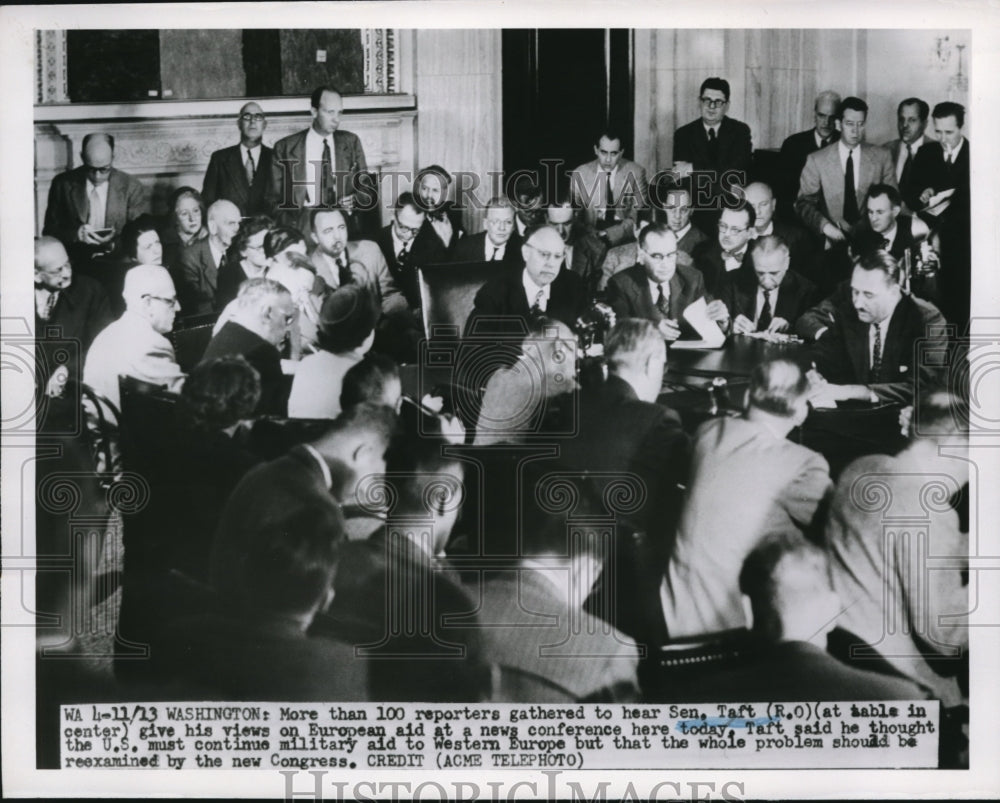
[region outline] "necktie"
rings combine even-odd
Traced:
[[[826,147],[829,143],[831,138],[827,137],[823,137],[822,139],[821,137],[821,143],[820,147]]]
[[[726,269],[728,271],[739,269],[742,265],[742,257],[736,252],[723,251],[723,257]]]
[[[545,294],[543,289],[539,289],[535,297],[534,302],[531,308],[532,312],[538,313],[543,311],[542,307],[542,303]]]
[[[88,223],[92,228],[99,229],[104,227],[104,212],[98,192],[97,188],[93,187],[89,195],[89,202]]]
[[[321,203],[325,206],[333,206],[336,202],[336,188],[335,188],[332,174],[333,168],[331,153],[328,140],[324,138],[323,142],[322,165],[322,184]]]
[[[406,262],[408,257],[408,248],[404,245],[398,253],[396,258],[398,263],[403,266]]]
[[[615,205],[612,188],[611,177],[611,172],[605,172],[605,183],[606,205],[604,217],[605,221],[612,222],[615,217]]]
[[[870,374],[870,382],[879,382],[882,359],[882,345],[880,328],[878,324],[871,324],[874,328],[874,342],[872,352],[872,362]]]
[[[711,127],[708,131],[708,149],[711,160],[713,164],[718,161],[718,141],[715,129]]]
[[[255,176],[255,165],[252,152],[248,150],[246,164],[245,164],[247,183],[252,186]]]
[[[501,256],[499,247],[493,246],[493,250],[491,258],[489,261],[501,261]]]
[[[853,225],[859,220],[860,216],[857,200],[854,172],[853,148],[849,153],[846,163],[844,187],[843,217],[846,222]]]
[[[49,293],[42,310],[40,316],[42,320],[47,321],[51,319],[52,313],[57,302],[59,293],[54,291]]]
[[[756,331],[766,331],[772,320],[771,291],[770,289],[763,290],[764,300],[756,326]]]
[[[913,158],[912,146],[906,145],[907,155],[903,165],[899,180],[900,185],[904,184],[908,180]]]
[[[347,261],[342,257],[337,260],[339,286],[342,287],[353,282],[353,275],[350,270]]]
[[[663,285],[659,283],[657,290],[656,307],[665,319],[670,317],[669,310],[669,298],[664,292]]]

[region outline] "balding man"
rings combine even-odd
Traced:
[[[185,246],[181,254],[180,261],[182,275],[181,302],[185,317],[213,312],[219,270],[223,267],[227,252],[240,226],[240,209],[233,203],[226,200],[218,200],[209,207],[207,217],[209,236]]]
[[[746,203],[752,206],[755,212],[754,235],[757,238],[773,235],[780,237],[789,249],[792,269],[803,274],[808,274],[812,267],[812,256],[813,248],[808,233],[800,227],[775,217],[779,203],[770,186],[763,182],[753,182],[745,187],[744,192]]]
[[[841,137],[836,125],[838,107],[842,97],[830,89],[818,94],[814,103],[814,126],[810,129],[793,134],[786,138],[782,144],[779,156],[781,179],[776,189],[784,211],[789,213],[786,217],[793,218],[792,207],[797,195],[800,176],[809,154],[837,141]]]
[[[112,316],[106,295],[98,282],[86,276],[74,276],[68,255],[62,243],[54,237],[36,237],[34,251],[35,329],[39,354],[37,365],[48,396],[62,396],[67,381],[79,382],[82,362],[95,336],[111,322]],[[79,345],[70,349],[65,349],[65,340]]]
[[[561,266],[565,257],[565,245],[559,232],[551,226],[545,225],[535,230],[520,248],[525,267],[520,271],[508,272],[490,279],[476,294],[473,310],[467,322],[466,332],[478,326],[475,321],[480,318],[494,318],[507,319],[492,322],[490,331],[515,333],[526,331],[532,319],[542,315],[572,326],[585,308],[588,299],[584,281],[575,273]],[[476,328],[476,334],[484,334],[480,328]]]
[[[211,157],[204,181],[202,195],[205,204],[210,205],[220,198],[235,203],[243,217],[270,213],[269,198],[272,194],[270,187],[272,176],[272,150],[261,143],[267,124],[266,117],[260,105],[250,101],[241,108],[237,118],[237,126],[240,132],[239,144],[215,151]]]
[[[114,138],[108,134],[92,133],[84,137],[81,153],[82,165],[56,176],[51,184],[42,234],[59,238],[67,248],[72,259],[82,265],[92,257],[110,252],[125,224],[149,210],[148,194],[138,180],[113,167],[114,151]]]
[[[130,269],[125,275],[123,295],[127,307],[121,317],[98,334],[90,348],[84,366],[83,382],[120,408],[118,377],[123,375],[161,386],[178,393],[186,377],[176,362],[173,347],[165,335],[171,330],[179,306],[173,282],[167,270],[159,266],[139,265]]]

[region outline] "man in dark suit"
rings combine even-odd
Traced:
[[[111,252],[125,224],[149,210],[148,193],[139,181],[112,166],[114,155],[114,138],[108,134],[92,133],[84,137],[81,152],[82,165],[56,176],[51,183],[42,234],[61,240],[75,263],[80,267],[86,267],[91,258]]]
[[[426,214],[411,192],[404,192],[397,198],[392,222],[381,229],[375,239],[385,259],[389,271],[396,285],[402,291],[410,310],[420,310],[421,302],[416,269],[422,265],[446,262],[448,252],[434,232],[425,228]]]
[[[416,197],[426,215],[423,228],[428,229],[438,238],[445,249],[451,249],[464,234],[461,212],[453,208],[453,204],[448,198],[448,190],[452,180],[451,174],[439,165],[434,164],[420,170],[415,177]]]
[[[927,691],[898,675],[882,674],[845,665],[826,652],[826,637],[843,605],[831,585],[827,556],[798,533],[776,533],[762,540],[748,555],[739,574],[739,589],[752,612],[752,641],[738,664],[699,665],[696,672],[685,672],[684,682],[664,683],[665,702],[712,702],[721,694],[734,702],[751,702],[778,696],[790,702],[823,699],[833,701],[927,699]]]
[[[798,198],[795,203],[795,210],[807,227],[833,244],[846,242],[851,231],[861,219],[861,204],[869,187],[877,182],[896,186],[895,174],[889,153],[883,148],[862,143],[868,110],[867,104],[859,98],[847,97],[840,105],[838,112],[842,135],[839,141],[809,155],[801,176]]]
[[[663,206],[664,211],[663,220],[674,234],[677,242],[679,264],[689,266],[694,265],[692,256],[697,245],[708,239],[702,231],[691,224],[692,210],[692,193],[689,181],[685,180],[666,190]]]
[[[709,314],[713,319],[725,323],[729,317],[725,305],[718,301],[711,301],[706,292],[703,276],[697,269],[677,264],[676,238],[667,225],[654,223],[644,227],[639,236],[638,263],[612,277],[608,285],[607,301],[619,318],[642,318],[654,323],[665,340],[670,341],[678,339],[682,334],[698,337],[683,317],[683,312],[690,304],[703,297],[709,302]]]
[[[909,252],[912,260],[916,258],[919,252],[920,243],[926,240],[930,233],[928,227],[920,218],[902,212],[901,193],[892,186],[881,184],[870,186],[866,202],[866,220],[870,232],[882,238],[880,246],[889,252],[897,261],[902,262],[905,253]]]
[[[521,250],[522,239],[516,234],[515,217],[515,208],[508,198],[500,195],[489,200],[487,204],[484,224],[486,231],[464,237],[456,242],[451,252],[450,261],[458,262],[501,261],[513,271],[523,267],[524,259]]]
[[[240,143],[214,152],[211,156],[203,184],[202,198],[207,207],[221,198],[236,204],[243,216],[270,214],[269,200],[273,195],[270,186],[272,178],[272,149],[262,144],[262,137],[267,125],[267,121],[262,109],[256,102],[250,102],[241,107],[237,122],[240,133]]]
[[[810,376],[815,393],[833,401],[849,400],[911,403],[917,381],[926,386],[942,381],[948,342],[946,333],[925,326],[923,314],[911,297],[903,295],[899,284],[900,272],[898,263],[886,251],[874,251],[856,257],[850,285],[853,309],[840,311],[821,338],[816,341],[810,352],[816,367]],[[918,341],[924,344],[923,360],[915,350]]]
[[[800,176],[807,158],[810,154],[840,139],[840,132],[836,129],[837,111],[842,97],[834,91],[827,90],[817,95],[814,105],[814,127],[791,135],[783,141],[779,155],[780,169],[780,182],[775,188],[784,216],[794,221],[793,206],[798,194]]]
[[[214,311],[219,269],[224,267],[228,250],[240,226],[240,213],[235,204],[226,200],[218,200],[208,209],[207,216],[209,236],[191,243],[182,250],[180,260],[182,282],[178,292],[183,312],[186,316],[206,314]]]
[[[744,186],[751,164],[752,151],[751,130],[745,123],[726,116],[730,100],[730,85],[724,78],[712,77],[703,81],[699,91],[701,117],[674,131],[673,156],[675,167],[679,162],[691,164],[695,174],[704,173],[710,178],[711,194],[702,198],[702,183],[695,178],[696,195],[694,205],[696,210],[717,210],[720,195],[736,186]]]
[[[754,237],[758,238],[771,235],[775,235],[781,238],[789,249],[791,261],[790,266],[792,270],[802,275],[808,275],[813,265],[813,248],[808,233],[795,224],[775,218],[778,202],[769,186],[762,182],[755,182],[748,185],[744,190],[746,201],[755,211]]]
[[[466,325],[466,334],[474,329],[478,335],[484,333],[482,324],[475,325],[479,318],[495,318],[500,319],[489,323],[489,331],[515,333],[527,331],[531,318],[541,315],[560,321],[572,327],[588,302],[586,286],[576,273],[561,267],[565,256],[565,246],[559,232],[551,226],[542,226],[535,230],[521,248],[525,267],[521,270],[514,270],[489,280],[476,294],[473,308]],[[513,223],[512,210],[509,210],[511,227]]]
[[[742,271],[747,274],[752,268],[749,245],[755,233],[756,213],[752,205],[745,204],[740,208],[723,210],[716,226],[717,232],[715,239],[707,240],[696,247],[693,255],[694,265],[702,274],[708,292],[716,295],[723,279],[728,273]]]
[[[719,297],[726,304],[732,323],[732,330],[736,335],[757,332],[791,332],[799,317],[808,310],[815,299],[815,286],[790,269],[790,251],[786,243],[775,234],[756,239],[751,249],[753,273],[739,271],[729,274],[722,280]]]
[[[546,208],[546,223],[556,229],[562,237],[565,245],[564,267],[574,272],[584,280],[590,297],[595,296],[601,277],[603,259],[607,251],[607,244],[599,238],[580,216],[569,198],[553,200]]]
[[[261,395],[257,410],[260,415],[286,415],[290,384],[283,374],[279,349],[283,343],[296,316],[297,308],[288,290],[277,282],[264,278],[248,279],[241,285],[234,311],[234,317],[226,321],[210,341],[203,356],[203,361],[230,354],[242,354],[261,376]]]
[[[362,188],[358,175],[367,172],[366,158],[359,138],[351,132],[339,130],[343,101],[339,90],[329,86],[321,86],[314,90],[310,99],[312,123],[309,129],[287,136],[275,143],[272,166],[271,206],[279,218],[291,225],[303,229],[300,210],[307,207],[338,205],[353,215],[355,197]]]
[[[913,163],[921,147],[931,141],[924,135],[930,112],[928,104],[919,98],[912,97],[902,100],[897,109],[897,124],[899,138],[883,144],[890,152],[900,192],[909,209],[915,209],[919,195],[923,188],[914,185]]]

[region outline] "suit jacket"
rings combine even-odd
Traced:
[[[571,264],[567,265],[564,258],[563,267],[571,270],[585,281],[590,296],[596,295],[601,278],[604,258],[608,250],[607,244],[585,227],[580,227],[574,234],[569,244],[572,248]]]
[[[697,119],[675,130],[673,144],[673,162],[684,161],[692,163],[694,171],[712,173],[713,194],[718,194],[721,188],[731,186],[731,180],[723,181],[723,175],[728,171],[738,171],[742,174],[735,183],[742,187],[747,181],[747,175],[751,169],[752,149],[751,130],[744,122],[727,117],[723,117],[717,134],[718,146],[716,156],[711,155],[708,138],[702,119]]]
[[[841,166],[839,144],[835,143],[809,155],[801,175],[798,197],[795,203],[795,210],[809,229],[822,235],[822,226],[828,221],[838,226],[848,227],[843,217],[845,173]],[[884,183],[896,188],[897,184],[894,167],[888,151],[883,148],[866,144],[859,145],[860,155],[859,181],[855,187],[859,212],[864,218],[864,201],[869,188],[874,183]]]
[[[473,235],[467,235],[453,244],[450,252],[449,261],[454,262],[474,262],[486,260],[486,244],[487,232],[484,231]],[[523,243],[515,232],[506,243],[502,262],[512,270],[519,270],[525,266],[521,247]]]
[[[216,308],[216,294],[218,283],[219,268],[216,264],[209,243],[209,237],[193,242],[183,248],[180,258],[180,273],[181,285],[178,289],[178,295],[184,315],[198,315],[212,312]]]
[[[801,274],[808,273],[812,268],[814,260],[814,249],[812,239],[805,230],[796,225],[780,220],[773,220],[773,234],[780,237],[788,245],[790,253],[790,268]]]
[[[936,193],[949,189],[955,189],[950,206],[942,215],[968,214],[970,198],[970,142],[966,138],[953,165],[945,162],[943,145],[935,141],[925,143],[918,151],[914,159],[911,173],[913,189],[913,195],[908,199],[903,197],[912,210],[922,209],[925,205],[919,202],[919,194],[929,187]]]
[[[881,400],[907,404],[912,402],[918,376],[923,388],[943,380],[948,337],[940,328],[927,327],[921,310],[910,296],[903,296],[892,313],[882,346],[880,378],[876,384],[871,378],[869,350],[869,324],[860,322],[853,308],[841,310],[828,330],[812,347],[811,354],[820,373],[832,383],[869,385]],[[923,360],[918,358],[915,349],[917,341],[925,341],[928,352]]]
[[[448,251],[434,232],[422,230],[415,236],[410,246],[405,264],[400,264],[394,246],[390,223],[379,231],[375,241],[383,254],[388,270],[396,285],[404,295],[407,303],[411,309],[419,309],[421,305],[419,286],[416,269],[422,265],[442,263],[448,261]],[[462,242],[467,238],[463,238],[458,242]]]
[[[690,225],[688,230],[677,242],[677,249],[684,252],[689,255],[693,255],[694,249],[708,238],[697,226]]]
[[[827,461],[817,453],[774,434],[763,425],[743,418],[714,418],[700,426],[695,437],[688,496],[681,517],[674,553],[669,562],[662,594],[667,629],[671,638],[708,633],[744,626],[745,619],[737,580],[745,558],[761,539],[771,533],[792,531],[808,527],[831,485]]]
[[[93,340],[84,363],[83,381],[120,409],[119,375],[128,376],[163,387],[172,392],[179,392],[186,377],[176,362],[173,347],[168,339],[154,330],[148,321],[137,314],[126,310],[118,320],[105,327]]]
[[[42,234],[56,237],[66,245],[72,256],[102,249],[84,245],[77,240],[78,228],[89,220],[89,201],[86,188],[86,166],[81,166],[55,176],[50,187]],[[112,168],[110,175],[105,214],[105,226],[115,228],[117,238],[126,223],[149,211],[149,200],[147,191],[138,180],[122,171]]]
[[[751,254],[751,243],[748,243],[742,262],[741,267],[733,271],[727,271],[721,245],[717,239],[707,240],[699,245],[692,256],[694,265],[703,275],[707,291],[715,296],[718,292],[722,282],[729,273],[753,273],[753,264]]]
[[[820,699],[832,701],[926,699],[928,692],[906,679],[859,669],[843,664],[822,649],[808,642],[784,641],[775,643],[759,643],[756,649],[734,666],[699,665],[696,671],[685,673],[684,681],[664,685],[665,698],[658,698],[661,702],[684,703],[713,702],[722,694],[734,703],[749,702],[777,697],[790,703]]]
[[[367,287],[379,304],[384,313],[389,314],[396,310],[406,309],[406,300],[389,270],[385,257],[377,244],[369,240],[360,240],[347,243],[346,249],[349,268],[355,283]],[[318,276],[334,289],[340,286],[339,272],[336,273],[328,260],[318,249],[314,249],[310,257]]]
[[[476,294],[473,307],[466,324],[466,334],[471,332],[477,319],[485,317],[507,318],[507,322],[493,322],[490,332],[515,334],[522,331],[522,326],[530,328],[528,323],[531,316],[531,311],[522,280],[523,270],[514,270],[488,280]],[[588,301],[586,287],[582,279],[571,271],[561,269],[551,284],[550,297],[544,314],[548,317],[557,319],[572,328],[580,314],[584,312]],[[483,334],[482,325],[475,326],[477,334]]]
[[[643,318],[658,323],[663,317],[655,305],[655,300],[651,294],[647,275],[643,266],[638,264],[614,275],[608,283],[607,300],[619,319],[626,317]],[[707,295],[702,274],[694,268],[677,265],[675,273],[668,283],[670,317],[681,325],[682,332],[690,336],[694,331],[683,317],[683,310],[699,298]]]
[[[218,271],[214,301],[214,310],[224,310],[227,305],[237,297],[240,285],[249,278],[238,257],[231,258],[227,252],[227,258],[223,265]]]
[[[648,182],[645,167],[624,158],[619,160],[612,182],[612,193],[616,218],[620,220],[636,220],[637,212],[648,207]],[[599,161],[595,159],[576,168],[570,175],[570,190],[573,201],[583,210],[582,215],[590,227],[596,225],[598,217],[598,209],[606,205],[604,173],[600,167]]]
[[[925,504],[929,487],[947,487],[946,497],[960,490],[960,480],[945,473],[915,473],[912,465],[899,457],[872,455],[856,459],[842,474],[833,497],[825,533],[831,561],[832,579],[843,604],[836,624],[860,639],[864,652],[880,654],[901,673],[930,688],[948,706],[959,702],[955,679],[942,677],[931,668],[935,655],[953,655],[968,643],[969,631],[961,614],[969,610],[969,588],[959,568],[969,552],[968,536],[960,532],[958,513],[952,507]],[[918,529],[887,539],[883,523],[888,515],[923,520]],[[926,555],[952,560],[950,566],[927,572]],[[860,499],[885,500],[885,504],[857,504]],[[925,548],[918,548],[918,538],[928,538]]]
[[[774,190],[783,208],[790,209],[797,196],[801,173],[808,156],[819,149],[815,140],[815,127],[788,136],[782,144],[779,155],[780,178]],[[835,130],[830,137],[830,143],[838,142],[841,132]]]
[[[252,185],[248,183],[240,145],[238,144],[212,152],[203,185],[202,195],[206,208],[219,199],[229,200],[237,206],[243,216],[271,214],[269,203],[274,194],[270,186],[273,176],[272,158],[273,150],[267,146],[261,145]]]
[[[260,373],[261,387],[261,396],[256,411],[258,415],[271,415],[286,416],[287,401],[290,384],[282,373],[280,355],[277,348],[250,330],[235,321],[231,320],[226,322],[208,344],[202,360],[208,360],[228,355],[242,355]]]
[[[306,163],[306,129],[283,138],[274,144],[272,164],[270,208],[276,209],[276,213],[295,211],[308,206],[305,182],[313,182],[319,170]],[[334,145],[334,166],[337,196],[338,200],[356,192],[358,174],[367,171],[367,164],[363,148],[358,137],[350,131],[338,130],[333,133]],[[313,198],[313,206],[318,205],[320,199]],[[317,187],[313,185],[312,190],[316,193]]]
[[[910,202],[918,199],[920,194],[925,187],[917,187],[914,180],[915,176],[914,168],[917,157],[924,148],[932,142],[926,136],[924,142],[914,155],[911,163],[910,170],[904,182],[897,179],[899,191],[907,208],[911,210],[915,208]],[[890,152],[894,172],[898,163],[900,151],[906,147],[901,139],[894,139],[882,145]]]
[[[790,269],[785,275],[778,289],[778,296],[772,310],[772,317],[785,319],[789,324],[789,332],[793,332],[798,318],[807,311],[815,300],[816,287],[814,284]],[[755,274],[736,271],[729,274],[722,280],[718,296],[726,305],[729,311],[731,320],[735,320],[737,315],[743,315],[751,321],[755,319],[757,295],[759,285]]]
[[[87,352],[95,338],[113,320],[107,297],[98,282],[88,276],[74,275],[70,286],[60,291],[55,305],[47,321],[43,321],[35,314],[35,335],[39,356],[36,368],[43,377],[42,386],[58,365],[65,365],[69,373],[69,381],[78,382],[82,380],[82,371]],[[76,345],[66,350],[64,341],[71,341]]]
[[[571,612],[567,601],[560,598],[551,581],[531,568],[499,573],[482,584],[479,621],[484,633],[484,658],[503,669],[510,668],[542,678],[564,692],[569,699],[636,700],[638,695],[637,667],[638,649],[633,641],[607,624],[581,610]],[[504,696],[503,702],[538,702],[533,689]]]

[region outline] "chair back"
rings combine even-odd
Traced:
[[[170,333],[169,338],[174,348],[176,361],[182,371],[188,374],[201,359],[211,339],[214,325],[218,318],[218,313],[211,313],[206,315],[192,316],[184,319],[181,326]]]
[[[510,271],[510,267],[500,262],[476,261],[425,265],[418,268],[418,277],[425,331],[429,340],[444,336],[460,337],[473,307],[476,293],[490,279]]]

